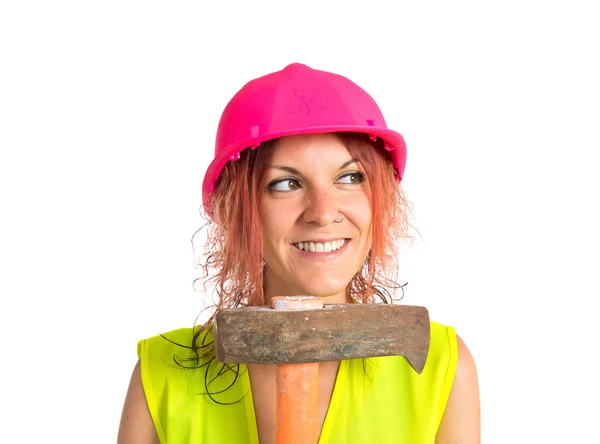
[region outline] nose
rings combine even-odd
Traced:
[[[334,193],[332,191],[319,188],[312,188],[307,195],[306,205],[302,217],[304,222],[321,226],[327,226],[333,223],[339,216],[339,210]]]

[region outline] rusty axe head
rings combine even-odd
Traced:
[[[278,364],[319,362],[358,358],[398,355],[404,356],[419,375],[424,367],[429,347],[430,324],[428,311],[425,307],[404,305],[380,304],[338,304],[310,310],[280,311],[266,306],[226,309],[218,311],[215,315],[214,327],[216,358],[223,363]]]

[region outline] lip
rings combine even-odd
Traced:
[[[312,260],[321,261],[326,261],[334,259],[340,256],[346,249],[351,240],[347,239],[342,248],[330,252],[324,253],[320,253],[303,250],[298,249],[294,244],[290,244],[290,248],[291,248],[298,254],[302,257]],[[341,238],[334,238],[336,239],[324,240],[319,240],[316,242],[325,242]]]

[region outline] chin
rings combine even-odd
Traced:
[[[301,292],[305,295],[307,295],[326,298],[338,295],[345,292],[346,287],[347,283],[342,284],[342,283],[337,282],[335,283],[325,283],[318,286],[314,285],[308,286],[303,286],[299,287]]]

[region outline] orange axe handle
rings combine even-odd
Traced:
[[[276,440],[277,444],[316,444],[319,436],[318,395],[319,362],[309,363],[279,364],[276,366],[277,390],[276,408],[277,424]],[[323,298],[307,296],[292,296],[290,297],[273,297],[272,302],[272,308],[276,310],[307,310],[323,308]]]

